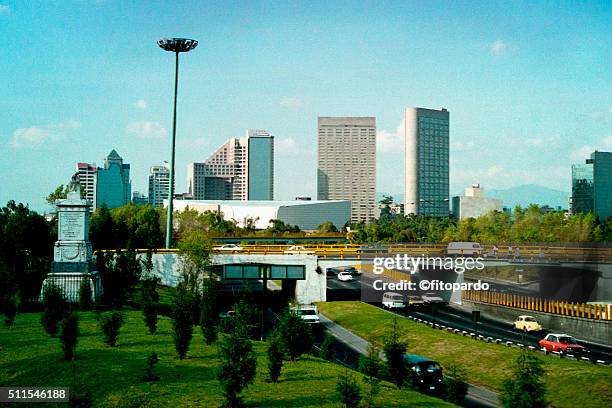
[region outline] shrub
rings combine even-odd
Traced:
[[[446,399],[451,402],[457,405],[461,405],[463,403],[468,389],[466,370],[455,363],[450,363],[446,368],[446,374],[444,378],[444,382],[446,391]]]
[[[273,382],[277,382],[280,376],[283,364],[284,354],[281,341],[277,333],[274,333],[270,339],[268,348],[267,352],[268,360],[268,365],[270,380]]]
[[[72,313],[67,313],[62,320],[60,325],[61,327],[61,331],[60,340],[61,340],[64,357],[65,360],[72,360],[74,357],[74,350],[75,350],[79,333],[78,320],[77,314]]]
[[[211,345],[217,338],[217,329],[219,324],[218,305],[218,285],[216,281],[212,279],[208,279],[204,282],[201,301],[200,321],[199,322],[206,344]]]
[[[49,282],[45,287],[43,291],[43,312],[41,318],[41,322],[45,330],[49,335],[54,336],[59,332],[59,324],[67,310],[67,306],[62,289],[53,282]]]
[[[511,377],[504,381],[500,399],[504,407],[509,408],[530,408],[543,407],[547,406],[546,398],[546,386],[543,379],[546,371],[542,368],[542,361],[529,351],[523,351],[516,360],[516,365],[513,373]]]
[[[155,375],[153,372],[154,366],[159,362],[159,358],[155,352],[152,352],[150,356],[148,357],[147,362],[147,366],[145,370],[145,375],[142,380],[149,382],[151,381],[155,381],[159,380],[159,376]]]
[[[375,406],[374,400],[380,391],[380,385],[383,366],[383,362],[380,358],[380,350],[374,346],[370,345],[369,347],[367,356],[360,356],[359,363],[359,371],[365,375],[364,380],[370,387],[367,397],[366,404],[369,408]]]
[[[79,288],[79,305],[81,310],[91,310],[93,307],[92,297],[93,295],[91,287],[91,282],[89,276],[87,276],[82,278]]]
[[[173,319],[173,326],[174,332],[173,336],[176,350],[181,360],[186,356],[193,333],[193,296],[184,287],[179,286],[175,300]]]
[[[245,388],[254,380],[256,372],[256,355],[253,349],[252,343],[248,336],[248,330],[244,322],[238,317],[234,317],[235,321],[230,334],[223,337],[219,347],[219,353],[222,360],[221,368],[218,374],[218,378],[223,389],[223,394],[226,400],[224,406],[230,408],[238,407],[242,406],[242,400],[239,394]]]
[[[320,357],[326,360],[333,362],[335,361],[335,345],[334,340],[332,336],[326,333],[323,341],[321,345]]]
[[[157,327],[157,320],[159,296],[157,292],[157,284],[160,279],[157,278],[142,279],[142,298],[143,316],[145,324],[151,334],[155,334]]]
[[[347,368],[344,375],[340,377],[338,382],[336,386],[336,390],[340,396],[340,398],[345,407],[350,408],[357,408],[360,403],[362,398],[361,394],[361,390],[357,380],[353,374],[349,373]]]
[[[124,322],[124,317],[122,313],[118,311],[114,311],[106,313],[100,315],[100,325],[102,329],[104,336],[104,342],[110,347],[115,347],[119,333],[122,326]]]
[[[384,344],[383,349],[387,362],[386,367],[389,375],[394,384],[399,388],[403,387],[406,383],[409,377],[409,373],[407,365],[403,356],[406,351],[407,343],[400,340],[401,336],[399,325],[396,317],[394,317],[393,322]]]
[[[312,348],[312,333],[309,325],[303,321],[299,315],[294,311],[288,308],[281,318],[279,326],[279,332],[283,347],[287,352],[289,358],[293,361],[300,357],[303,354],[309,352]]]
[[[3,309],[5,317],[4,322],[9,329],[13,325],[16,315],[18,311],[19,303],[19,298],[17,294],[8,294],[4,299],[3,305]]]

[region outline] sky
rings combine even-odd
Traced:
[[[247,128],[268,129],[275,137],[275,199],[292,199],[298,195],[316,196],[317,116],[375,116],[377,121],[377,192],[403,193],[403,114],[405,107],[447,108],[450,112],[450,179],[452,195],[474,182],[492,190],[533,183],[569,192],[572,163],[581,163],[594,149],[612,151],[612,1],[453,2],[449,1],[175,1],[63,0],[34,1],[0,0],[0,151],[0,206],[12,199],[42,212],[51,210],[44,198],[58,185],[69,181],[77,162],[92,162],[100,166],[113,147],[131,166],[132,190],[146,192],[149,168],[169,159],[174,71],[174,56],[158,47],[155,41],[166,36],[198,39],[198,48],[180,57],[176,166],[177,192],[187,191],[187,163],[204,160],[228,138],[243,136]]]

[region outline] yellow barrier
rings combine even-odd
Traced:
[[[612,320],[612,307],[608,306],[608,308],[600,304],[591,304],[544,299],[512,294],[507,294],[490,291],[463,291],[462,298],[469,301],[499,305],[507,307],[567,316],[598,320]],[[394,275],[390,275],[391,278],[397,279]]]

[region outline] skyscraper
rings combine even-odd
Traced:
[[[591,154],[589,159],[586,159],[585,164],[572,165],[572,186],[571,207],[570,209],[572,213],[587,212],[591,212],[596,216],[603,220],[612,215],[612,152],[602,152],[596,151]]]
[[[76,169],[80,185],[83,189],[85,194],[84,198],[91,202],[90,212],[96,209],[96,198],[97,176],[97,168],[95,164],[83,163],[77,163]]]
[[[272,200],[274,185],[274,137],[266,130],[248,130],[243,138],[231,138],[221,146],[203,163],[191,163],[188,167],[188,178],[189,192],[195,200]]]
[[[150,169],[148,189],[149,191],[148,202],[155,207],[161,207],[163,204],[163,200],[168,198],[170,183],[169,185],[170,173],[168,168],[164,166],[152,166]]]
[[[113,149],[105,159],[104,168],[97,168],[97,175],[96,201],[98,208],[104,204],[109,208],[115,208],[120,207],[129,203],[131,199],[130,164],[123,164],[123,160],[114,149]]]
[[[404,210],[406,215],[410,214],[425,215],[440,217],[448,217],[449,213],[449,113],[446,109],[436,110],[421,108],[406,108],[405,113],[405,187]]]
[[[318,200],[351,200],[351,222],[368,222],[375,217],[376,161],[376,117],[318,117],[318,160],[317,193]]]

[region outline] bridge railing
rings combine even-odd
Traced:
[[[544,299],[507,293],[503,293],[492,291],[466,291],[462,292],[462,299],[469,301],[489,304],[538,312],[589,319],[600,320],[612,320],[612,304],[595,304],[563,301]]]

